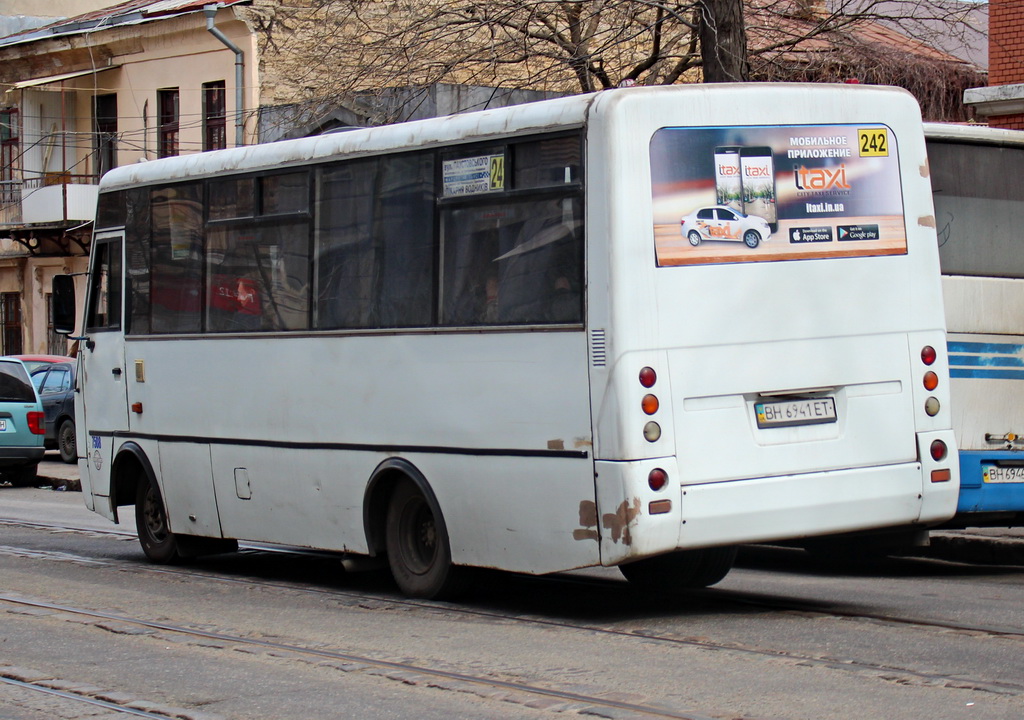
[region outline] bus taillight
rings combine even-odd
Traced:
[[[648,415],[653,415],[659,408],[660,404],[658,398],[652,394],[648,394],[643,397],[641,405],[644,413]]]
[[[926,390],[931,391],[935,390],[939,382],[937,374],[931,370],[924,374],[924,379],[923,383]]]
[[[657,375],[653,368],[649,367],[645,367],[640,370],[639,377],[641,385],[645,388],[651,388],[655,383],[657,379]]]
[[[946,458],[948,450],[946,444],[941,440],[935,439],[930,446],[930,454],[933,460],[938,462]]]
[[[649,487],[654,491],[660,491],[665,487],[668,481],[668,477],[667,472],[660,468],[655,468],[650,471],[648,478]]]
[[[921,352],[921,359],[924,364],[930,366],[937,360],[937,351],[931,346],[925,346]]]

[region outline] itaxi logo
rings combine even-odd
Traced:
[[[835,168],[808,168],[801,166],[794,169],[794,176],[797,189],[804,191],[817,191],[850,190],[851,187],[847,179],[845,163]]]
[[[738,165],[728,165],[730,164],[718,163],[718,174],[723,177],[736,176],[740,176],[740,169]]]

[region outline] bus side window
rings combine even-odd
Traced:
[[[562,197],[511,203],[492,204],[447,210],[443,216],[445,285],[443,289],[444,325],[486,325],[579,323],[582,319],[582,235],[578,200]]]
[[[98,243],[95,250],[95,258],[90,279],[89,303],[86,326],[88,330],[120,329],[121,313],[121,242],[117,240]]]

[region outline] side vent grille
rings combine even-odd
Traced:
[[[593,367],[602,367],[606,366],[606,331],[603,329],[595,329],[591,331],[591,358]]]

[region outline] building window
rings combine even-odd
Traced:
[[[55,355],[66,355],[68,349],[66,336],[56,332],[54,328],[54,306],[52,293],[45,294],[45,300],[47,308],[47,353]]]
[[[158,157],[178,156],[179,152],[179,88],[158,89],[158,106],[159,110],[158,127],[159,136],[158,141]]]
[[[23,350],[22,339],[22,321],[20,295],[16,293],[0,293],[0,334],[1,350],[4,355],[22,354]]]
[[[117,98],[116,94],[96,96],[94,104],[94,150],[96,154],[95,170],[98,177],[117,166]]]
[[[218,81],[203,84],[203,151],[222,149],[227,148],[226,137],[226,86],[225,81]]]
[[[19,142],[18,114],[16,109],[0,110],[0,208],[9,208],[20,205],[20,188],[16,182],[15,167]]]

